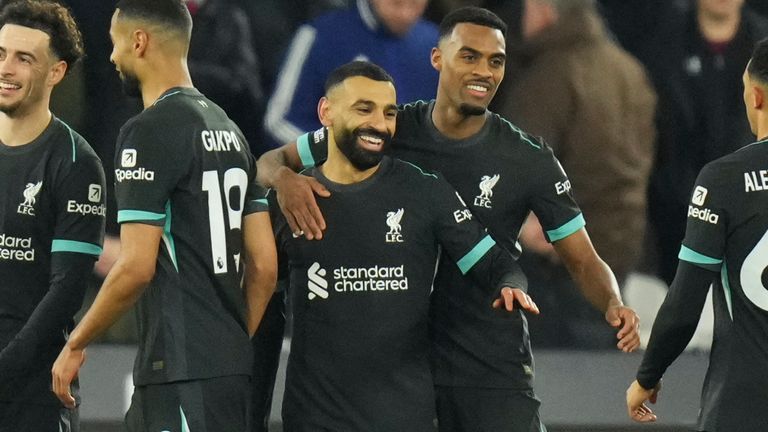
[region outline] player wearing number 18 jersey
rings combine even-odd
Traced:
[[[128,90],[139,90],[146,109],[124,125],[119,135],[115,161],[116,194],[122,246],[121,255],[93,305],[75,331],[54,368],[54,386],[61,398],[71,365],[80,358],[79,351],[127,305],[138,299],[139,347],[134,368],[135,393],[125,422],[129,431],[185,430],[202,431],[247,430],[252,356],[249,339],[275,286],[275,249],[263,190],[256,185],[255,161],[242,134],[224,111],[193,88],[184,61],[192,22],[182,0],[122,0],[113,17],[110,31],[114,44],[112,57]],[[245,271],[246,293],[240,286]]]
[[[739,431],[746,432],[765,431],[768,424],[768,332],[768,281],[765,274],[768,263],[768,40],[763,40],[757,47],[744,75],[744,98],[752,130],[760,140],[705,166],[699,175],[688,209],[687,230],[679,256],[680,262],[675,279],[655,321],[647,350],[634,382],[626,392],[629,416],[638,421],[652,421],[657,418],[643,402],[648,399],[655,401],[662,374],[687,345],[696,327],[710,284],[713,280],[713,299],[715,316],[714,335],[708,372],[704,384],[697,430],[711,432]]]

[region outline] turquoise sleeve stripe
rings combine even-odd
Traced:
[[[89,243],[77,241],[68,240],[54,239],[51,248],[51,252],[73,252],[91,255],[98,256],[102,253],[102,249],[100,246]]]
[[[137,210],[119,210],[117,218],[119,223],[135,221],[140,220],[161,220],[167,216],[163,213],[157,213],[145,211]]]
[[[685,261],[696,264],[707,265],[718,265],[722,264],[722,259],[713,258],[699,253],[683,245],[679,253],[678,258]]]
[[[584,227],[586,223],[582,214],[581,213],[575,217],[568,222],[556,229],[546,231],[548,237],[550,242],[554,242],[569,236]]]
[[[309,132],[300,136],[297,141],[297,148],[302,164],[304,168],[310,168],[315,166],[315,161],[310,148],[309,143]]]
[[[457,263],[458,266],[463,274],[465,274],[497,243],[487,234],[480,242],[462,258]]]
[[[264,199],[259,199],[253,200],[259,204],[268,205],[268,201],[265,197]]]

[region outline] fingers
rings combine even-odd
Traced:
[[[501,289],[501,298],[495,300],[493,303],[493,308],[500,308],[503,304],[505,309],[510,312],[514,311],[515,301],[519,304],[521,308],[535,314],[539,314],[539,310],[537,306],[530,297],[526,293],[519,289],[507,287]]]
[[[323,185],[315,179],[314,178],[310,178],[310,185],[314,193],[322,197],[329,197],[330,195],[330,191]]]
[[[624,352],[631,352],[635,350],[640,346],[639,323],[639,319],[634,311],[623,306],[618,309],[616,316],[620,318],[623,324],[617,333],[617,337],[619,340],[616,347]]]
[[[320,183],[316,179],[305,176],[297,175],[289,182],[287,180],[277,192],[278,203],[295,237],[303,235],[309,240],[321,239],[326,225],[322,214],[317,204],[315,194],[324,197],[330,196],[330,192]]]
[[[630,411],[630,418],[635,421],[643,423],[650,422],[654,422],[657,420],[657,416],[653,413],[651,409],[644,404],[643,404]]]

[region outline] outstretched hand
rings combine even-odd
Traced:
[[[628,307],[621,304],[616,304],[608,307],[605,316],[606,321],[614,328],[618,328],[617,337],[619,340],[616,347],[624,352],[632,352],[640,346],[639,325],[639,318],[635,311]]]
[[[52,390],[66,408],[73,409],[76,407],[76,402],[71,393],[70,384],[78,375],[80,368],[85,363],[85,350],[72,350],[65,345],[52,367]]]
[[[653,412],[646,404],[647,401],[655,404],[657,400],[658,394],[661,388],[661,381],[652,389],[645,389],[635,379],[626,391],[626,402],[629,417],[634,421],[643,423],[656,421],[657,417]]]
[[[312,177],[297,174],[285,167],[280,173],[275,183],[275,188],[277,192],[277,199],[281,210],[295,237],[303,235],[309,240],[322,238],[326,225],[322,214],[317,204],[315,194],[321,197],[329,197],[330,193],[322,184]]]
[[[514,311],[516,302],[522,309],[535,314],[539,314],[540,312],[538,308],[529,295],[519,288],[503,287],[501,291],[501,297],[494,300],[492,306],[497,309],[503,307],[510,312]]]

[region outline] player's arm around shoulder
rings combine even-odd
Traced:
[[[310,133],[301,136],[298,140],[267,152],[260,157],[257,163],[258,180],[263,186],[272,188],[276,191],[278,203],[293,233],[297,235],[305,235],[307,239],[321,239],[326,225],[322,214],[316,202],[316,196],[325,197],[330,196],[330,192],[313,177],[296,173],[301,170],[315,165],[311,150],[307,147]],[[316,138],[319,131],[314,133],[312,137]]]

